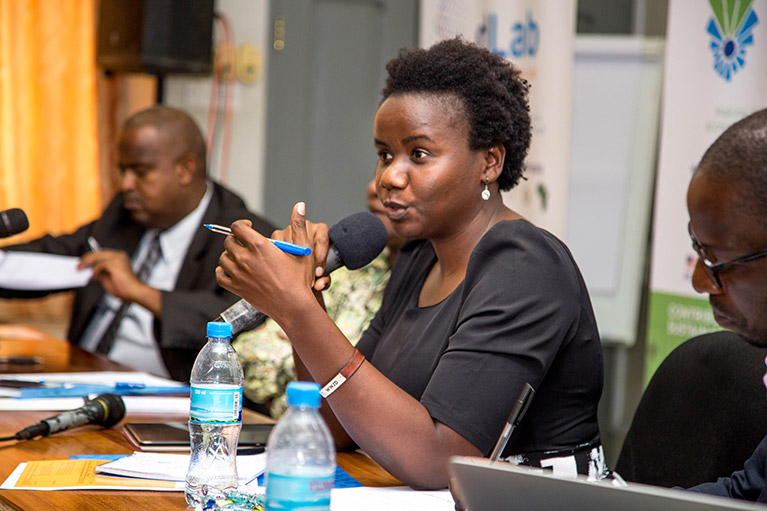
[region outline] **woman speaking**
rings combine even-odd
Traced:
[[[601,345],[586,286],[566,245],[504,205],[500,191],[511,189],[520,180],[531,134],[526,82],[508,61],[475,45],[453,38],[427,49],[405,50],[387,64],[388,77],[374,122],[374,143],[378,155],[375,182],[378,195],[397,235],[410,240],[401,248],[380,309],[355,349],[328,317],[315,294],[330,282],[320,277],[328,249],[327,226],[306,221],[304,203],[295,206],[289,227],[274,237],[315,248],[311,257],[290,256],[275,248],[244,221],[234,222],[217,270],[218,282],[273,318],[286,333],[294,348],[298,378],[317,382],[326,389],[325,417],[340,449],[358,446],[397,478],[416,488],[445,488],[448,482],[447,460],[453,455],[486,456],[492,449],[525,382],[537,389],[534,401],[502,455],[507,461],[600,477],[606,472],[597,422],[597,408],[603,381]]]

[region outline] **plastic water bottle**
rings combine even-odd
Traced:
[[[218,500],[223,499],[228,491],[236,490],[238,485],[236,462],[237,443],[241,427],[243,371],[237,354],[231,345],[232,325],[224,322],[211,322],[207,324],[208,341],[196,358],[190,378],[191,400],[189,426],[191,445],[190,462],[185,481],[185,497],[188,504],[194,506],[207,502],[211,498]]]
[[[287,387],[287,397],[289,408],[269,435],[267,446],[267,464],[265,480],[266,490],[266,509],[270,511],[299,509],[303,511],[327,511],[330,507],[330,491],[334,485],[335,473],[335,450],[333,440],[327,427],[319,412],[320,401],[319,384],[306,382],[290,382]]]

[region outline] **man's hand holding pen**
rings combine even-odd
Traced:
[[[161,301],[161,292],[142,282],[136,275],[133,270],[130,258],[126,252],[108,249],[103,249],[93,237],[89,237],[88,242],[92,251],[83,255],[77,269],[93,268],[93,279],[101,283],[107,293],[126,302],[139,304],[150,310],[157,318],[161,317],[162,308]]]

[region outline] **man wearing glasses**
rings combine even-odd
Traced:
[[[728,128],[707,150],[693,175],[688,189],[687,204],[690,217],[688,228],[693,246],[699,257],[692,276],[692,285],[698,293],[708,293],[717,324],[738,334],[750,343],[759,346],[767,346],[767,109],[752,114]],[[690,488],[698,492],[758,502],[767,502],[765,479],[767,459],[767,437],[765,437],[745,464],[743,469],[717,481]]]

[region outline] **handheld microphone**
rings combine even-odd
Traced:
[[[123,400],[119,395],[104,393],[92,400],[87,401],[85,405],[77,409],[61,413],[20,431],[7,439],[26,440],[39,436],[45,437],[57,432],[88,424],[100,424],[105,428],[109,428],[119,422],[125,415],[125,405]]]
[[[349,216],[343,219],[329,229],[330,249],[326,261],[324,276],[344,265],[352,270],[363,267],[377,257],[386,245],[388,236],[385,226],[377,216],[369,212],[361,212]],[[265,320],[267,316],[259,311],[245,300],[241,299],[220,314],[216,321],[224,321],[232,324],[233,335],[249,329],[253,328]]]
[[[26,215],[20,208],[12,208],[6,210],[0,211],[0,238],[6,238],[20,233],[28,229],[29,223]]]

